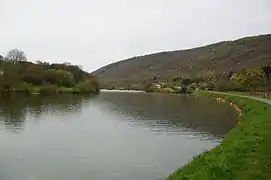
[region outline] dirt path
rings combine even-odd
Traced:
[[[214,92],[212,93],[226,94],[237,96],[242,97],[247,97],[248,98],[257,100],[271,105],[271,100],[269,99],[262,98],[251,96],[236,94],[229,93],[219,92]]]

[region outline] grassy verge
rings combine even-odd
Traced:
[[[196,157],[186,165],[169,176],[167,180],[271,180],[271,106],[258,101],[247,98],[224,94],[205,92],[199,92],[212,97],[220,97],[232,102],[242,108],[243,114],[239,121],[238,125],[226,135],[222,143],[213,149]]]

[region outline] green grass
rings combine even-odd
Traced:
[[[169,176],[167,180],[271,180],[271,106],[255,100],[247,98],[224,94],[205,92],[199,92],[212,97],[221,97],[238,105],[242,108],[244,114],[240,119],[238,125],[227,134],[226,135],[222,143],[213,149],[196,157],[186,165]]]

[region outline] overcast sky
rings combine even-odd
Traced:
[[[271,0],[155,0],[0,0],[0,4],[1,8],[0,13],[0,54],[5,55],[11,48],[18,48],[24,50],[27,56],[30,61],[43,60],[51,62],[70,62],[74,64],[82,65],[86,70],[91,71],[109,63],[130,57],[161,51],[183,49],[204,45],[224,40],[230,40],[246,36],[271,33]]]

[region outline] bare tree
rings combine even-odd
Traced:
[[[9,51],[6,56],[5,59],[8,61],[16,62],[21,61],[26,61],[27,59],[25,53],[21,50],[15,49],[13,49]]]

